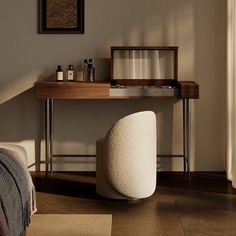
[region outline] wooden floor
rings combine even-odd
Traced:
[[[232,189],[231,185],[226,179],[224,173],[192,173],[190,180],[183,173],[158,173],[157,188],[155,194],[151,197],[143,200],[131,201],[121,201],[104,199],[96,195],[95,186],[95,174],[86,172],[74,173],[54,173],[50,175],[48,182],[45,182],[44,173],[36,173],[32,173],[37,192],[37,201],[38,213],[75,213],[86,214],[107,213],[113,215],[112,230],[112,236],[157,236],[159,235],[164,236],[169,235],[177,236],[181,235],[192,236],[202,236],[213,235],[215,236],[236,235],[236,191]]]

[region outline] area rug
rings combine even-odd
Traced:
[[[28,230],[27,231],[27,236],[111,236],[112,215],[106,214],[36,214],[32,216],[32,221]]]

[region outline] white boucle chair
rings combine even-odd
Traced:
[[[140,199],[148,197],[152,195],[156,188],[156,116],[154,112],[150,111],[145,111],[139,112],[127,116],[121,119],[114,124],[107,134],[105,138],[98,140],[96,146],[96,190],[98,194],[106,198],[121,199]]]

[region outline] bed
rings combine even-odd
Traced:
[[[29,172],[27,168],[27,154],[24,148],[20,146],[11,144],[0,144],[0,236],[25,236],[26,228],[29,226],[30,222],[31,215],[36,212],[36,202],[35,189]]]

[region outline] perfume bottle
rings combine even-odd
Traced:
[[[74,79],[74,70],[73,65],[68,65],[67,74],[67,80],[69,81],[73,81]]]
[[[57,66],[56,75],[57,76],[56,79],[58,81],[63,81],[63,71],[61,65],[59,65]]]
[[[87,74],[88,70],[88,60],[86,59],[84,59],[83,74],[83,81],[87,81],[88,79],[88,72]]]
[[[90,82],[94,82],[95,80],[95,68],[94,68],[92,63],[92,59],[89,59],[87,71],[87,81]]]

